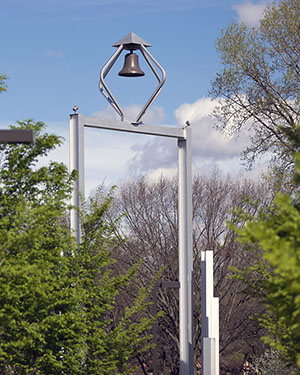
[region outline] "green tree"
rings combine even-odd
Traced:
[[[272,152],[276,161],[285,168],[293,163],[292,153],[293,149],[290,140],[286,137],[285,130],[291,130],[299,133],[300,113],[300,29],[299,25],[300,13],[300,2],[296,0],[282,0],[278,4],[275,2],[267,7],[259,26],[254,28],[248,28],[245,24],[232,23],[217,42],[217,48],[220,55],[223,68],[214,81],[210,92],[213,97],[220,98],[220,106],[214,111],[218,121],[217,128],[224,132],[234,133],[244,130],[248,130],[251,137],[251,144],[244,153],[244,157],[250,166],[257,156],[262,155],[266,152]]]
[[[82,243],[78,247],[70,233],[66,217],[67,205],[75,173],[70,175],[62,163],[50,162],[48,166],[38,166],[39,157],[45,156],[63,141],[55,135],[43,134],[44,124],[39,122],[28,121],[16,124],[16,127],[35,129],[36,141],[34,145],[0,145],[1,157],[0,182],[0,373],[6,375],[45,374],[101,374],[129,374],[133,370],[128,366],[129,358],[147,347],[148,339],[147,331],[151,325],[153,319],[143,319],[141,312],[146,305],[147,289],[142,289],[134,304],[119,314],[120,318],[116,320],[112,319],[119,291],[127,286],[137,267],[132,268],[126,275],[113,276],[110,271],[113,260],[112,254],[117,242],[112,233],[112,228],[104,221],[104,214],[111,201],[111,196],[105,198],[101,205],[92,204],[88,212],[84,216],[84,234]]]
[[[237,271],[237,275],[247,284],[246,293],[260,299],[266,308],[266,314],[256,317],[268,333],[264,340],[279,351],[287,360],[300,366],[300,233],[300,211],[288,195],[278,194],[273,206],[261,212],[258,218],[250,218],[244,228],[235,230],[239,233],[239,241],[243,243],[249,251],[257,252],[261,256],[252,264]]]
[[[256,254],[253,263],[237,271],[237,276],[247,285],[245,292],[262,301],[266,308],[266,314],[256,317],[261,325],[269,334],[263,339],[282,354],[284,359],[300,367],[300,235],[300,192],[296,190],[291,194],[277,193],[273,203],[260,211],[257,217],[241,214],[246,224],[242,229],[234,228],[239,235],[239,241],[245,245],[245,249]],[[298,132],[291,129],[284,129],[285,135],[295,151],[293,155],[295,168],[292,176],[296,187],[299,188],[300,178],[300,137]]]
[[[86,344],[87,350],[84,368],[87,374],[130,374],[133,370],[132,361],[138,354],[147,350],[151,347],[151,337],[149,333],[156,318],[152,317],[145,317],[144,311],[149,304],[149,293],[156,279],[149,283],[148,287],[140,287],[136,297],[129,306],[124,306],[120,312],[117,299],[126,286],[132,287],[130,282],[136,273],[139,263],[135,264],[127,273],[113,273],[115,261],[112,257],[114,250],[119,250],[120,240],[116,240],[114,225],[108,224],[106,217],[106,213],[112,202],[112,196],[104,198],[101,193],[90,201],[89,207],[84,213],[82,218],[83,240],[76,258],[76,268],[83,292],[82,307],[84,311],[84,319],[87,332]]]
[[[66,227],[62,225],[62,219],[66,206],[65,201],[69,196],[71,179],[64,165],[52,162],[48,167],[34,168],[39,156],[45,155],[61,141],[54,135],[41,135],[44,124],[29,122],[19,123],[18,127],[31,128],[36,131],[36,144],[31,146],[19,145],[1,145],[0,196],[0,265],[0,367],[3,374],[49,373],[60,373],[62,369],[71,374],[76,370],[73,359],[83,343],[83,336],[77,333],[84,333],[84,325],[80,318],[78,307],[80,296],[72,286],[74,275],[70,274],[70,256],[61,257],[62,252],[69,256],[72,251],[73,241]]]

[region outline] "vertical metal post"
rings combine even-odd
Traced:
[[[179,231],[178,235],[179,255],[179,279],[180,283],[179,296],[179,310],[180,342],[180,375],[193,375],[194,371],[193,350],[193,319],[192,276],[193,259],[192,250],[192,189],[191,156],[191,147],[190,143],[191,137],[191,129],[187,127],[185,130],[185,139],[180,139],[178,143],[178,221]]]
[[[202,320],[202,370],[203,375],[219,375],[219,299],[213,296],[213,288],[214,290],[213,281],[213,251],[201,251],[201,298]]]
[[[193,218],[192,195],[192,181],[193,183],[192,174],[192,146],[191,142],[192,138],[191,129],[188,125],[185,129],[186,141],[186,163],[187,173],[186,177],[187,183],[187,222],[187,241],[188,263],[188,289],[189,323],[188,327],[189,339],[189,348],[190,366],[189,375],[194,375],[194,336],[193,317],[194,313],[193,308],[194,304],[193,297]]]
[[[71,201],[72,208],[70,214],[70,222],[71,230],[76,236],[77,243],[80,243],[81,233],[79,214],[78,210],[80,206],[80,195],[84,196],[84,126],[80,119],[80,115],[76,113],[70,115],[70,171],[77,170],[78,174],[78,178],[74,183],[74,188],[72,192]]]

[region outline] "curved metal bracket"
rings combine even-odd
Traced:
[[[146,61],[150,67],[154,74],[158,80],[159,84],[139,114],[136,119],[136,123],[138,123],[143,115],[144,115],[149,106],[152,104],[155,99],[159,94],[165,81],[166,77],[165,71],[162,67],[155,59],[147,49],[142,45],[141,46],[140,50]],[[162,74],[160,78],[151,61],[151,60],[153,61],[160,70]]]
[[[101,70],[100,73],[99,89],[100,91],[107,100],[109,103],[120,116],[122,121],[124,120],[124,114],[120,106],[104,81],[105,78],[111,69],[117,59],[125,47],[121,44],[118,48],[108,61]]]
[[[162,67],[145,47],[142,43],[138,48],[148,64],[156,77],[159,83],[157,87],[138,115],[136,119],[133,123],[138,125],[141,121],[140,120],[146,111],[156,98],[160,92],[165,81],[166,77],[165,71]],[[99,89],[102,94],[118,114],[121,118],[121,122],[125,119],[123,110],[104,81],[105,78],[120,55],[123,50],[126,49],[124,45],[120,44],[115,52],[101,70],[100,74]],[[155,68],[154,64],[158,67],[161,72],[161,77],[157,72]]]

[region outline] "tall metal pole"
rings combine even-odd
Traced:
[[[113,121],[89,117],[75,113],[70,116],[70,170],[78,170],[78,178],[75,184],[71,202],[72,206],[77,207],[71,210],[71,229],[75,234],[79,244],[81,234],[79,217],[77,208],[80,207],[80,196],[84,194],[84,127],[106,129],[125,132],[136,133],[176,138],[178,139],[178,216],[179,280],[179,301],[180,375],[194,375],[193,324],[193,257],[192,234],[192,176],[191,153],[191,129],[187,127],[183,129],[181,128],[166,127],[141,124],[135,126],[125,121]]]
[[[191,128],[185,127],[185,138],[178,141],[178,222],[179,230],[178,237],[179,255],[179,279],[180,283],[179,296],[179,322],[180,330],[179,334],[180,338],[180,375],[193,375],[194,371],[193,350],[193,302],[192,279],[193,256],[192,251],[192,184],[191,161]]]
[[[70,171],[77,170],[78,175],[77,179],[74,183],[74,188],[72,192],[71,201],[70,223],[71,231],[75,234],[77,243],[80,243],[81,235],[80,221],[79,217],[80,197],[84,195],[84,126],[80,119],[80,115],[76,113],[70,115]]]
[[[185,129],[186,141],[186,165],[187,171],[186,175],[187,185],[187,239],[188,265],[188,295],[189,317],[188,334],[189,332],[189,354],[190,364],[189,375],[194,375],[194,336],[193,317],[194,313],[193,308],[194,304],[193,297],[193,218],[192,195],[192,142],[191,144],[192,137],[192,133],[191,129],[188,125]]]

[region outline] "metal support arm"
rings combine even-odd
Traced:
[[[157,79],[159,83],[155,90],[138,115],[136,119],[133,123],[135,124],[140,123],[141,118],[149,107],[153,102],[160,92],[165,81],[166,77],[165,71],[162,67],[157,61],[145,47],[144,45],[140,45],[139,49],[141,53]],[[121,107],[113,95],[111,91],[108,87],[104,80],[107,75],[118,58],[122,52],[126,48],[121,44],[115,52],[101,70],[100,73],[99,89],[101,93],[121,118],[121,122],[125,120],[124,113]],[[153,63],[158,67],[161,72],[161,77],[157,72]]]

